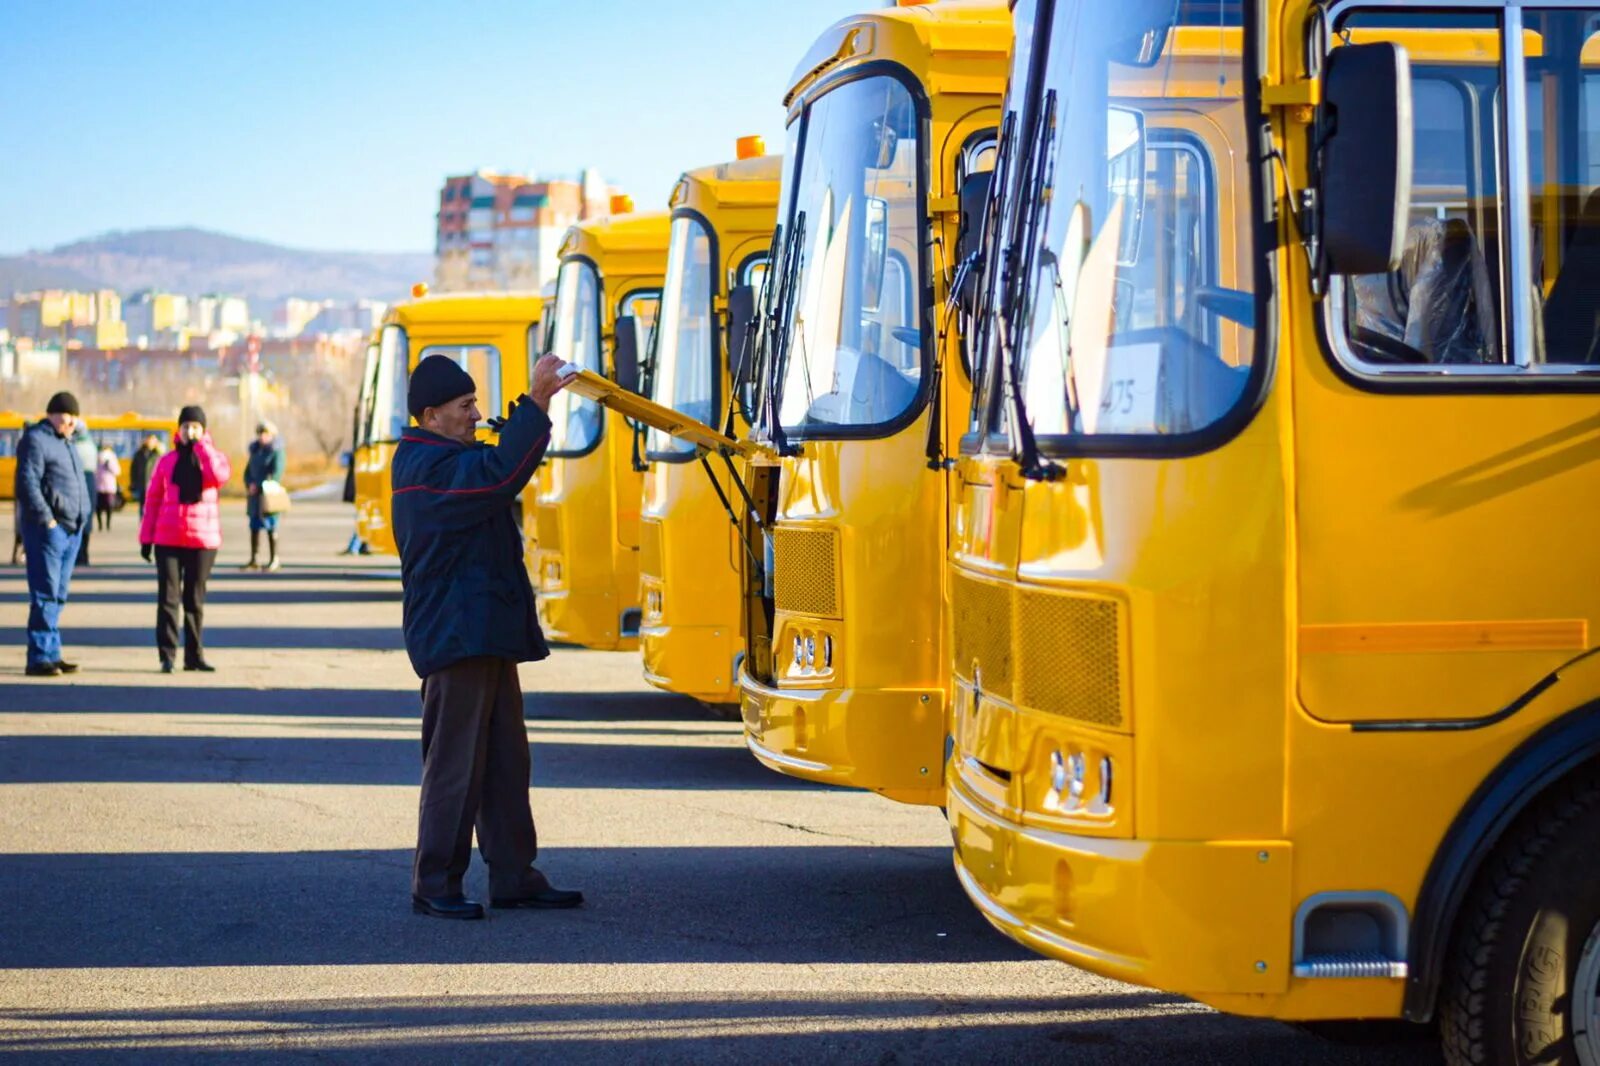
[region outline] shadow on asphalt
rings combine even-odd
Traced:
[[[212,736],[9,736],[0,741],[0,784],[79,783],[207,783],[381,785],[419,785],[420,777],[419,737],[414,731],[374,738],[293,738]],[[754,760],[742,744],[677,745],[606,741],[604,731],[595,731],[593,740],[577,743],[539,738],[533,745],[533,785],[546,788],[794,791],[828,788],[770,772]]]
[[[951,871],[949,847],[817,846],[563,848],[541,853],[540,864],[559,884],[583,888],[589,901],[581,910],[558,912],[495,911],[485,923],[453,923],[415,916],[409,908],[410,850],[203,853],[11,854],[0,868],[0,887],[10,899],[30,899],[29,906],[0,911],[0,940],[8,964],[32,968],[499,963],[954,963],[1028,960],[1031,953],[993,930],[969,903]],[[467,891],[481,890],[482,865],[475,860]],[[536,799],[535,810],[559,816]]]
[[[38,714],[74,713],[167,714],[180,709],[198,713],[249,716],[340,717],[420,717],[419,689],[276,689],[209,687],[182,690],[183,674],[177,674],[167,687],[97,685],[71,681],[6,683],[0,691],[5,711]],[[567,722],[709,722],[708,711],[688,697],[651,690],[638,692],[524,692],[525,717],[531,722],[546,723]]]
[[[328,627],[222,626],[207,625],[203,634],[206,648],[254,649],[365,650],[404,650],[403,638],[399,626]],[[62,620],[62,640],[69,647],[136,647],[147,643],[154,648],[154,603],[152,599],[152,626],[148,629],[127,626],[100,627],[76,625],[70,598]],[[0,647],[26,647],[25,626],[0,627]]]
[[[343,564],[295,564],[271,573],[240,571],[236,562],[219,563],[213,573],[210,584],[220,582],[276,582],[298,580],[331,581],[377,581],[398,582],[400,575],[399,560],[395,559],[390,566],[354,567]],[[117,565],[113,564],[74,568],[73,583],[92,581],[155,582],[155,565]],[[25,568],[0,565],[0,580],[11,578],[20,583],[25,580]]]
[[[449,1000],[395,997],[252,1002],[116,1011],[0,1011],[0,1019],[50,1024],[66,1031],[59,1035],[0,1034],[0,1054],[32,1053],[70,1061],[116,1057],[181,1062],[230,1055],[330,1054],[343,1060],[459,1061],[468,1049],[485,1060],[528,1059],[570,1062],[903,1062],[907,1054],[922,1060],[1131,1064],[1269,1063],[1430,1064],[1441,1061],[1426,1043],[1355,1049],[1333,1046],[1284,1026],[1203,1012],[1084,1020],[1083,1012],[1133,1011],[1168,1006],[1180,1000],[1151,993],[1121,992],[1115,994],[957,999],[900,993],[780,995],[738,994],[450,996]],[[101,1044],[91,1051],[80,1047],[85,1034]]]
[[[208,588],[207,605],[229,604],[262,605],[385,603],[400,603],[402,597],[398,585],[392,589],[363,588],[359,589],[324,589],[269,588],[249,589],[227,586],[218,587],[214,582]],[[67,610],[70,614],[94,605],[149,604],[153,610],[155,604],[156,586],[153,574],[149,576],[149,589],[144,591],[118,589],[113,591],[92,590],[71,592]]]

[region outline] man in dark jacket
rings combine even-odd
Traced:
[[[130,486],[133,497],[137,501],[139,517],[143,516],[146,494],[157,463],[164,451],[157,434],[148,434],[131,459]]]
[[[77,671],[77,665],[62,661],[59,616],[67,600],[71,575],[92,510],[80,459],[71,439],[79,424],[79,406],[73,394],[60,391],[49,400],[46,418],[25,430],[18,445],[16,477],[17,517],[25,548],[30,601],[26,674],[33,676],[56,676]]]
[[[549,443],[548,401],[562,386],[559,357],[547,356],[536,365],[529,396],[520,397],[499,429],[499,445],[478,443],[474,433],[481,418],[471,377],[451,359],[437,354],[419,362],[408,385],[408,409],[419,425],[405,430],[391,465],[393,523],[402,564],[404,636],[408,655],[422,681],[423,762],[418,839],[413,872],[413,910],[433,917],[483,918],[483,906],[465,898],[461,884],[469,863],[474,825],[490,873],[491,906],[548,908],[579,906],[582,893],[556,890],[534,866],[536,836],[529,801],[530,760],[517,663],[547,658],[513,507]]]

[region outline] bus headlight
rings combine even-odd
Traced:
[[[807,668],[814,668],[816,657],[816,641],[814,636],[807,636],[805,639],[805,664]]]
[[[793,640],[793,653],[794,663],[797,668],[803,666],[804,660],[804,645],[802,637],[796,633]]]

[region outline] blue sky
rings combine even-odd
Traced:
[[[878,0],[494,0],[472,3],[337,0],[219,3],[212,0],[0,0],[0,255],[50,246],[113,229],[192,225],[306,248],[430,251],[440,178],[479,167],[568,175],[589,164],[634,195],[639,207],[664,202],[681,170],[730,158],[736,136],[759,132],[774,151],[782,146],[782,96],[788,76],[817,33],[840,17],[880,5]]]

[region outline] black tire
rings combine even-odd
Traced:
[[[1576,972],[1585,944],[1600,918],[1600,773],[1590,769],[1562,783],[1519,820],[1480,873],[1458,919],[1440,1004],[1441,1037],[1447,1061],[1454,1066],[1516,1065],[1578,1066],[1571,1014]]]
[[[721,720],[734,722],[741,721],[741,706],[738,702],[730,703],[716,703],[704,701],[697,701],[711,717]]]

